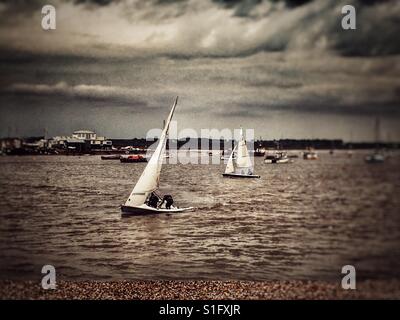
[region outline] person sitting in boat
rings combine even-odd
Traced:
[[[173,203],[173,199],[171,195],[164,195],[164,196],[159,206],[160,208],[165,201],[166,204],[166,209],[171,209],[171,207]]]
[[[153,191],[149,197],[148,201],[148,205],[151,207],[156,208],[158,207],[159,198]]]

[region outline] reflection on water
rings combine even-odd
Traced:
[[[318,161],[297,160],[290,165],[264,165],[261,158],[256,158],[256,173],[261,175],[261,179],[240,180],[223,178],[224,165],[164,165],[161,180],[162,191],[173,194],[176,202],[183,206],[190,205],[198,207],[195,212],[177,214],[121,218],[119,207],[126,199],[145,164],[122,164],[117,161],[102,161],[99,156],[73,157],[60,156],[0,157],[0,269],[2,278],[38,278],[43,264],[52,264],[65,279],[255,279],[259,280],[280,279],[335,279],[340,277],[341,267],[346,264],[356,265],[359,277],[383,278],[399,276],[400,270],[399,158],[396,154],[382,165],[370,165],[363,163],[363,153],[355,153],[351,159],[338,152],[333,156],[323,153]]]

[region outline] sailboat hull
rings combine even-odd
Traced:
[[[380,154],[373,154],[365,157],[365,162],[368,163],[382,163],[386,160],[385,159],[384,155]]]
[[[258,175],[246,175],[230,173],[225,173],[221,174],[225,177],[236,178],[260,178],[260,176]]]
[[[266,164],[284,164],[289,163],[289,158],[283,158],[281,159],[265,159],[264,162]]]
[[[122,205],[121,208],[121,215],[124,216],[145,215],[149,215],[171,213],[177,213],[191,211],[195,209],[193,207],[181,208],[174,208],[170,209],[160,208],[156,208],[150,207],[146,205],[138,206],[134,207]]]

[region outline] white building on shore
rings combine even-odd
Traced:
[[[89,149],[93,150],[98,149],[112,149],[112,141],[107,139],[102,136],[98,136],[94,131],[86,130],[78,130],[73,132],[72,136],[56,136],[50,139],[49,140],[49,148],[56,147],[61,147],[63,146],[68,147],[72,147],[76,148],[78,146],[80,150],[85,150]]]
[[[74,131],[72,135],[73,138],[78,139],[85,141],[89,141],[91,148],[95,148],[93,149],[99,148],[110,147],[111,149],[112,144],[112,140],[107,140],[106,138],[102,136],[98,136],[95,132],[87,130],[77,130],[79,131]]]

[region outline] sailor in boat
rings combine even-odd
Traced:
[[[152,192],[149,196],[147,203],[147,205],[154,208],[158,208],[158,204],[161,199],[160,198],[155,192]]]
[[[164,195],[164,196],[160,204],[159,203],[159,208],[165,203],[163,202],[167,203],[165,205],[166,209],[171,209],[171,207],[173,204],[173,199],[171,195]]]
[[[168,194],[163,196],[163,197],[160,196],[154,192],[152,192],[149,196],[149,197],[147,201],[147,205],[153,208],[157,208],[157,209],[161,208],[164,203],[165,203],[165,208],[170,210],[174,202],[172,196]]]

